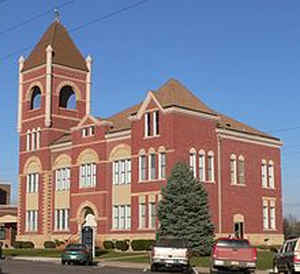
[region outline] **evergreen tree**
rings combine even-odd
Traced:
[[[214,240],[214,226],[211,221],[209,210],[207,193],[202,183],[195,179],[189,167],[184,163],[177,163],[172,170],[171,176],[168,179],[166,187],[162,189],[162,200],[159,202],[157,215],[160,222],[159,236],[173,236],[177,238],[184,239],[189,247],[203,255],[209,254]]]

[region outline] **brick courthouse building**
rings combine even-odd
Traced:
[[[20,139],[19,172],[18,240],[31,240],[38,246],[47,240],[62,239],[77,239],[87,216],[92,215],[96,224],[97,241],[116,239],[154,238],[158,223],[156,219],[156,205],[160,198],[160,191],[177,160],[187,162],[200,182],[204,184],[209,196],[212,219],[215,225],[217,236],[235,234],[246,237],[254,243],[263,243],[268,238],[270,243],[282,242],[282,194],[281,183],[280,140],[212,110],[176,80],[171,79],[156,91],[146,92],[144,101],[109,118],[100,118],[90,115],[91,85],[91,57],[84,59],[65,29],[59,22],[53,22],[26,60],[22,56],[19,61],[19,97],[18,130]]]

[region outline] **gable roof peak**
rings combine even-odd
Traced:
[[[46,49],[50,46],[53,50],[53,59],[52,63],[69,67],[85,71],[88,71],[85,60],[77,47],[68,33],[66,29],[59,21],[55,20],[48,28],[40,40],[36,45],[24,63],[23,71],[31,69],[40,65],[46,64]]]
[[[211,109],[205,104],[188,89],[180,82],[174,78],[170,78],[167,82],[160,87],[154,94],[157,99],[162,107],[164,108],[168,107],[175,106],[183,108],[190,110],[201,112],[209,114],[216,116],[218,114],[213,110]]]

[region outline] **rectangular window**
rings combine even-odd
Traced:
[[[30,139],[31,135],[29,129],[26,134],[26,150],[29,151],[30,149]]]
[[[150,154],[149,157],[149,180],[154,180],[156,177],[156,155],[154,154]]]
[[[230,170],[231,180],[231,184],[235,184],[237,183],[236,168],[236,159],[231,159],[230,162]]]
[[[190,158],[189,160],[190,164],[190,168],[193,173],[194,177],[196,177],[196,153],[190,153]]]
[[[34,150],[36,149],[36,133],[34,129],[31,134],[32,141],[32,145],[31,149]]]
[[[69,229],[69,209],[56,209],[54,213],[54,227],[55,231],[64,231]]]
[[[267,167],[266,163],[262,163],[261,169],[262,181],[262,187],[266,188],[267,186]]]
[[[159,111],[155,111],[154,113],[153,111],[153,128],[154,132],[153,134],[154,136],[159,135]]]
[[[125,165],[125,180],[126,184],[130,184],[131,182],[131,160],[126,160]]]
[[[122,230],[126,229],[130,229],[131,225],[131,206],[129,205],[117,205],[113,206],[113,229],[118,229]]]
[[[145,228],[146,226],[146,205],[144,203],[140,203],[139,206],[139,228]]]
[[[263,207],[263,228],[265,229],[269,229],[269,220],[268,207],[269,206],[265,205]]]
[[[199,180],[202,182],[206,181],[205,180],[205,156],[204,154],[200,154],[199,157]]]
[[[121,165],[121,182],[119,183],[124,184],[125,184],[125,160],[121,160],[123,161],[120,161]]]
[[[156,220],[156,206],[154,202],[150,202],[152,203],[149,203],[149,228],[153,228],[151,229],[155,228]]]
[[[26,178],[26,189],[28,193],[37,192],[38,192],[39,178],[39,174],[37,173],[30,173],[32,174],[28,174]]]
[[[273,230],[277,229],[276,228],[275,213],[275,207],[271,205],[270,210],[270,228]]]
[[[118,206],[114,206],[113,209],[113,227],[114,229],[118,229],[119,227],[119,208]]]
[[[243,159],[239,159],[238,163],[239,163],[238,169],[239,175],[239,184],[240,184],[244,185],[245,183],[245,163]]]
[[[37,231],[38,229],[38,211],[36,210],[30,210],[26,211],[26,231],[33,232]]]
[[[269,186],[270,188],[274,188],[274,168],[273,164],[269,164],[268,169],[269,182]]]
[[[91,163],[89,164],[84,164],[80,166],[80,188],[90,187],[94,187],[96,184],[96,165],[95,163]]]
[[[151,135],[151,118],[150,113],[145,113],[145,119],[144,123],[145,129],[145,137],[147,137]]]
[[[130,205],[126,205],[126,229],[130,229],[131,227],[131,207]]]
[[[62,169],[57,169],[55,175],[56,173],[55,183],[56,181],[55,190],[58,191],[62,191],[69,190],[70,188],[70,168],[60,168]]]
[[[141,155],[139,158],[139,180],[141,181],[146,180],[146,157],[145,155]]]
[[[160,153],[159,156],[159,179],[165,179],[166,177],[166,153]]]
[[[213,182],[214,180],[214,157],[211,155],[209,155],[208,158],[208,181]]]

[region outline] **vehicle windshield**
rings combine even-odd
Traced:
[[[246,240],[227,239],[220,239],[222,240],[218,240],[216,246],[219,247],[223,247],[240,248],[248,248],[249,246],[249,242]]]
[[[165,239],[161,239],[157,242],[156,242],[155,246],[158,247],[169,247],[182,248],[186,248],[186,245],[184,240],[180,239],[171,239],[163,238]]]
[[[81,244],[71,244],[67,246],[66,249],[67,250],[79,250],[87,248],[84,246],[86,245]]]

